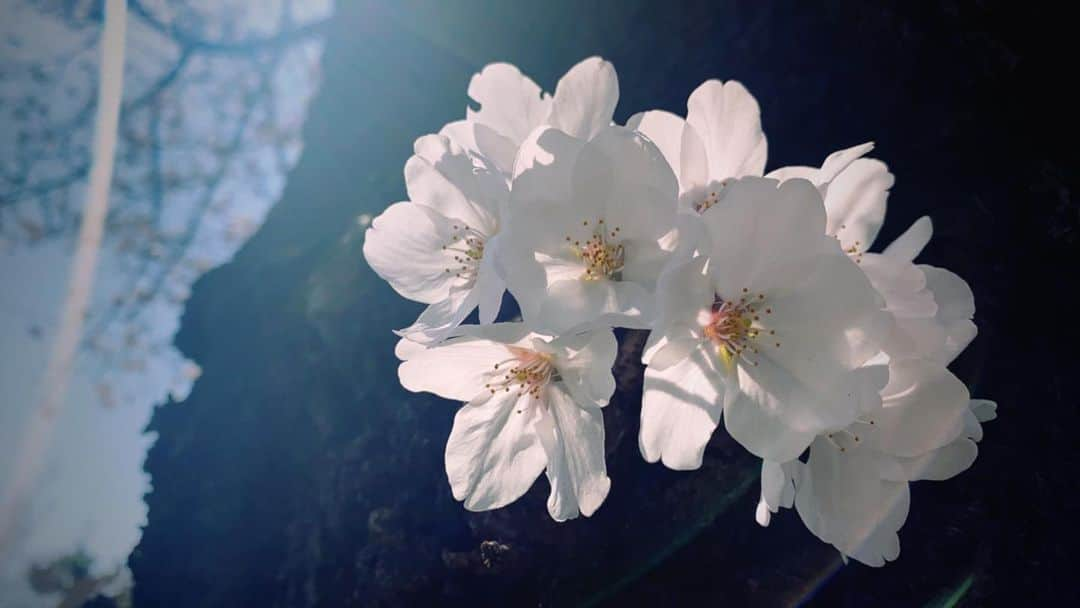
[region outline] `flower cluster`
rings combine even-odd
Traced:
[[[511,64],[491,64],[472,78],[467,93],[480,107],[434,134],[419,138],[404,170],[409,200],[391,205],[367,230],[363,252],[372,268],[403,296],[429,305],[413,325],[397,332],[402,386],[462,402],[444,453],[452,494],[472,511],[499,508],[516,500],[545,472],[550,483],[549,512],[558,521],[594,513],[608,495],[602,412],[616,388],[611,370],[618,348],[612,327],[651,330],[642,358],[645,368],[639,443],[643,459],[683,471],[700,468],[707,442],[722,419],[728,434],[763,461],[757,521],[764,526],[781,507],[794,507],[812,533],[863,564],[880,565],[899,555],[898,530],[907,517],[910,480],[950,478],[973,464],[983,422],[994,418],[995,404],[975,399],[946,367],[975,336],[973,295],[964,280],[945,270],[913,262],[931,237],[931,220],[923,218],[879,253],[870,253],[894,178],[865,144],[831,154],[820,167],[785,167],[764,175],[767,146],[756,101],[739,82],[706,81],[689,96],[686,119],[664,111],[639,112],[623,126],[612,124],[619,86],[611,63],[592,57],[571,68],[549,95]],[[521,310],[521,322],[494,323],[507,290]],[[479,325],[461,325],[477,309]]]

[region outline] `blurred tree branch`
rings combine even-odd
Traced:
[[[318,74],[316,60],[330,12],[297,18],[291,0],[267,0],[261,3],[227,0],[200,8],[172,0],[129,0],[131,32],[114,179],[104,245],[116,265],[107,272],[111,295],[96,302],[87,321],[84,344],[111,352],[146,350],[140,316],[152,300],[185,300],[190,283],[235,248],[261,222],[261,213],[249,211],[252,197],[268,206],[299,149],[301,118],[294,100],[312,94]],[[40,36],[17,30],[0,39],[14,51],[0,59],[0,124],[12,130],[12,144],[0,145],[0,253],[72,237],[81,217],[81,195],[89,173],[89,145],[97,93],[94,50],[100,36],[101,0],[21,0],[23,22],[64,29],[66,36]]]

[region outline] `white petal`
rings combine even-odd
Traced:
[[[940,352],[931,354],[944,364],[948,364],[966,348],[977,334],[977,328],[972,321],[975,311],[974,297],[969,285],[961,278],[948,270],[920,264],[919,268],[924,272],[927,282],[927,289],[932,293],[937,305],[935,320],[941,326],[944,333],[944,346]]]
[[[442,248],[452,239],[452,221],[427,207],[409,202],[394,203],[373,220],[365,235],[363,253],[369,265],[401,295],[409,299],[427,303],[437,302],[447,297],[455,277],[446,271],[453,261]]]
[[[484,67],[482,71],[473,76],[468,87],[468,96],[481,105],[479,110],[467,110],[468,119],[486,125],[516,144],[520,144],[533,129],[545,121],[551,108],[551,97],[542,93],[540,87],[511,64],[503,63],[493,63]]]
[[[763,332],[774,331],[774,335],[763,336],[754,342],[757,352],[749,353],[738,368],[739,389],[773,417],[780,418],[794,430],[818,432],[826,428],[843,427],[852,421],[862,407],[857,383],[862,372],[854,371],[880,349],[876,319],[889,317],[875,308],[874,294],[864,275],[843,255],[823,257],[819,264],[806,275],[807,282],[797,290],[766,299],[764,305],[772,314],[759,314]]]
[[[946,337],[945,348],[942,353],[940,361],[947,364],[952,362],[971,342],[977,336],[977,327],[972,321],[962,320],[950,324],[946,329]]]
[[[886,341],[884,348],[891,358],[922,358],[934,360],[944,365],[943,357],[946,347],[946,337],[943,327],[933,318],[901,318],[895,318],[895,329]]]
[[[657,344],[651,351],[647,350],[643,356],[643,363],[650,366],[657,371],[664,370],[681,362],[688,357],[697,349],[703,347],[703,339],[687,331],[683,334],[679,335],[668,334],[662,342]],[[678,328],[685,326],[668,326],[667,331]]]
[[[931,359],[942,365],[947,365],[959,355],[975,337],[978,330],[971,320],[975,311],[973,294],[964,280],[947,270],[919,264],[916,268],[925,276],[926,286],[922,293],[928,294],[934,301],[934,311],[922,310],[917,311],[908,306],[901,310],[894,310],[896,294],[885,294],[890,303],[890,311],[897,315],[896,330],[888,346],[889,353],[894,357]],[[876,257],[904,265],[911,264],[902,257],[881,255]]]
[[[771,513],[777,512],[781,508],[793,508],[797,485],[801,484],[801,479],[805,466],[800,460],[794,460],[784,463],[780,463],[763,460],[760,478],[761,486],[761,493],[754,518],[761,527],[767,527],[771,520]]]
[[[761,127],[759,105],[741,83],[734,81],[723,82],[711,79],[698,87],[689,97],[687,121],[694,129],[704,145],[708,158],[709,178],[715,181],[747,175],[761,176],[766,163],[767,149],[766,139]]]
[[[876,411],[882,407],[883,400],[882,393],[891,378],[891,369],[882,355],[882,359],[873,358],[855,371],[855,375],[848,389],[857,393],[856,399],[860,400],[860,406],[858,410],[861,415],[871,411]]]
[[[410,359],[416,356],[427,349],[429,346],[406,338],[401,338],[395,346],[395,356],[402,361]]]
[[[403,387],[414,392],[430,392],[448,399],[468,401],[487,393],[484,385],[489,382],[495,364],[505,360],[510,356],[505,344],[513,344],[528,337],[528,331],[523,324],[497,324],[480,328],[475,326],[460,329],[468,334],[452,339],[443,344],[422,350],[412,348],[399,350],[398,354],[410,357],[399,366],[399,378]]]
[[[722,388],[720,376],[713,366],[704,348],[698,348],[681,361],[663,369],[648,367],[645,371],[639,446],[645,460],[649,462],[662,461],[666,467],[678,470],[693,470],[701,466],[704,449],[720,419],[722,408]]]
[[[416,155],[426,160],[454,186],[459,190],[466,200],[479,209],[478,214],[486,220],[491,217],[497,217],[501,208],[508,199],[509,192],[506,175],[495,169],[487,157],[470,154],[447,138],[433,135],[429,135],[418,139],[414,146]],[[480,141],[484,141],[484,134],[491,131],[481,125],[474,125],[474,129]],[[483,226],[494,233],[497,226]]]
[[[673,170],[677,173],[680,165],[682,142],[686,124],[684,119],[670,112],[656,110],[634,114],[626,123],[626,127],[644,135],[657,146]]]
[[[765,303],[773,312],[761,317],[762,327],[775,330],[775,338],[783,344],[775,349],[769,340],[758,340],[768,355],[794,369],[819,369],[815,373],[824,372],[816,364],[832,365],[839,364],[848,369],[858,367],[880,351],[881,342],[889,329],[890,316],[880,308],[881,302],[864,274],[846,256],[822,255],[814,266],[804,267],[803,284],[779,288],[774,291],[763,290],[766,295]],[[820,356],[800,358],[800,349],[817,347]],[[786,350],[785,336],[795,342],[790,350]]]
[[[577,279],[556,281],[548,287],[543,303],[534,318],[525,318],[539,330],[557,334],[565,333],[576,329],[606,325],[647,330],[654,317],[654,299],[651,293],[635,283],[604,280],[589,281]]]
[[[738,397],[725,405],[725,418],[728,429],[732,436],[755,454],[770,460],[786,462],[797,457],[815,435],[829,428],[841,428],[852,422],[864,412],[879,409],[881,401],[878,392],[889,378],[885,366],[867,366],[836,376],[834,380],[822,383],[815,379],[809,381],[797,378],[785,369],[762,358],[756,366],[740,366],[738,373]]]
[[[445,452],[447,474],[455,499],[463,501],[467,510],[480,511],[499,508],[512,502],[524,494],[544,469],[548,459],[533,427],[540,414],[540,408],[528,405],[529,397],[520,397],[515,393],[500,393],[485,399],[466,404],[456,414]]]
[[[964,280],[955,274],[947,270],[926,265],[918,265],[926,276],[927,288],[931,290],[938,306],[937,318],[946,324],[960,320],[970,320],[975,314],[974,297],[970,288]]]
[[[725,426],[731,436],[755,455],[763,459],[784,462],[796,459],[813,441],[815,433],[811,431],[798,431],[787,424],[779,411],[767,409],[744,392],[740,393],[724,406],[724,418]]]
[[[963,436],[972,440],[977,443],[982,440],[984,432],[981,424],[973,411],[969,409],[964,415],[964,427]]]
[[[883,453],[904,457],[913,457],[941,447],[955,440],[964,431],[964,417],[969,405],[969,394],[964,384],[945,368],[922,360],[893,360],[889,364],[890,376],[889,383],[882,392],[883,408],[871,417],[875,423],[873,447]]]
[[[711,250],[711,245],[708,240],[708,234],[698,212],[693,210],[685,210],[680,207],[677,211],[675,222],[675,232],[674,236],[676,242],[674,247],[666,246],[671,252],[670,257],[672,265],[682,263]]]
[[[969,438],[962,437],[943,447],[917,457],[896,459],[902,474],[888,476],[900,480],[911,481],[924,480],[941,481],[951,478],[968,469],[974,462],[977,457],[978,451],[977,444]]]
[[[783,167],[770,172],[765,176],[780,181],[785,181],[789,179],[800,178],[806,179],[815,185],[824,197],[827,192],[829,183],[853,162],[871,151],[874,146],[872,141],[832,153],[825,160],[820,168],[801,166],[795,166]]]
[[[579,512],[587,517],[592,515],[607,496],[611,482],[607,476],[604,452],[604,429],[601,410],[593,407],[580,407],[558,384],[548,387],[547,396],[548,409],[536,425],[548,459],[547,474],[551,487],[548,505],[550,516],[558,522],[577,517]]]
[[[983,399],[973,399],[969,406],[979,422],[986,422],[996,419],[997,415],[996,413],[997,405],[995,402]]]
[[[498,225],[497,216],[500,204],[508,195],[504,177],[478,167],[473,160],[464,150],[453,145],[448,138],[437,135],[429,135],[418,139],[414,145],[416,154],[407,161],[405,168],[405,180],[410,200],[432,208],[448,218],[459,221],[488,235],[497,231]]]
[[[584,141],[570,136],[556,129],[548,127],[540,127],[532,132],[522,143],[515,160],[513,175],[512,208],[520,208],[541,202],[564,203],[570,199],[572,175],[578,156],[585,145]]]
[[[729,183],[720,193],[720,201],[701,215],[710,243],[710,272],[723,298],[738,299],[744,288],[757,293],[781,283],[790,283],[805,277],[803,268],[814,262],[814,256],[829,247],[840,253],[824,236],[825,214],[820,194],[808,181],[796,179],[779,184],[774,180],[759,178],[743,178]]]
[[[394,331],[395,334],[428,345],[440,342],[447,338],[477,306],[480,292],[470,287],[461,287],[455,286],[450,292],[446,298],[428,306],[411,326]]]
[[[873,142],[868,142],[845,149],[834,152],[827,157],[823,163],[817,177],[818,181],[814,185],[828,184],[844,171],[852,164],[866,154],[873,150],[874,146]]]
[[[585,213],[595,208],[599,219],[605,219],[610,230],[619,227],[619,238],[623,240],[637,238],[655,241],[669,232],[674,226],[678,189],[677,181],[670,167],[654,144],[634,131],[613,125],[602,130],[582,150],[574,167],[572,191],[575,208]],[[585,214],[583,220],[596,221]]]
[[[788,166],[776,169],[766,174],[766,178],[782,182],[792,179],[805,179],[818,187],[820,179],[820,169],[815,167],[801,166]]]
[[[445,124],[438,134],[446,137],[457,145],[469,152],[481,156],[489,161],[506,177],[511,174],[518,149],[518,144],[507,137],[503,136],[487,125],[468,120],[463,120]]]
[[[656,299],[658,324],[673,323],[682,323],[687,324],[696,322],[699,312],[710,308],[715,297],[712,286],[703,269],[708,258],[701,256],[683,263],[673,263],[661,273],[657,283]]]
[[[587,140],[593,137],[602,129],[611,123],[619,95],[617,75],[612,64],[598,57],[592,57],[582,61],[570,69],[559,81],[555,90],[549,124],[575,137]]]
[[[656,282],[662,270],[670,261],[672,254],[671,250],[664,247],[670,247],[672,242],[677,242],[677,238],[662,238],[658,240],[650,239],[624,239],[618,243],[624,247],[624,263],[620,274],[622,281],[634,282],[651,291],[655,288]],[[669,234],[676,232],[672,230]]]
[[[477,147],[481,156],[490,160],[491,164],[500,171],[503,177],[508,177],[512,174],[519,147],[513,140],[500,134],[492,128],[482,124],[474,123],[473,128]]]
[[[763,527],[767,527],[771,520],[771,513],[768,505],[762,497],[759,501],[756,507],[755,514],[755,519],[758,524]]]
[[[484,256],[481,260],[477,279],[474,288],[477,292],[477,300],[479,311],[479,320],[481,324],[489,324],[494,322],[501,307],[503,294],[506,288],[505,283],[496,270],[495,265],[497,244],[489,241],[485,248]]]
[[[861,158],[854,161],[829,182],[825,199],[828,218],[827,234],[836,236],[845,250],[853,247],[860,252],[866,251],[873,242],[884,220],[888,193],[894,182],[894,177],[888,170],[886,164],[874,159]]]
[[[521,243],[507,248],[507,252],[501,262],[506,271],[504,275],[507,283],[507,290],[512,294],[520,309],[523,319],[533,319],[538,315],[540,307],[546,294],[546,280],[544,268],[525,255],[530,252],[521,248]],[[506,235],[510,243],[515,241],[512,235]]]
[[[450,140],[454,144],[471,153],[480,153],[476,139],[474,127],[477,123],[469,120],[460,120],[445,124],[439,131],[437,135],[445,137]]]
[[[704,146],[695,130],[687,125],[684,119],[670,112],[655,110],[636,114],[627,121],[627,127],[635,130],[645,135],[656,144],[678,177],[681,192],[708,182],[708,159]]]
[[[913,261],[921,252],[931,238],[933,230],[932,223],[929,217],[923,216],[917,220],[900,236],[884,249],[883,255],[890,256],[909,261]]]
[[[877,291],[884,297],[887,310],[895,316],[905,318],[925,318],[934,316],[938,310],[933,293],[926,288],[926,275],[919,267],[908,261],[878,254],[864,254],[861,258],[859,264]]]
[[[547,345],[556,356],[556,365],[564,383],[576,402],[584,406],[606,406],[616,387],[612,369],[619,346],[610,328],[577,334],[561,336]]]
[[[882,348],[893,358],[927,357],[943,351],[945,347],[945,332],[933,318],[937,311],[937,304],[931,291],[927,289],[925,273],[916,265],[904,259],[878,254],[867,253],[860,256],[859,264],[875,288],[884,298],[886,308],[893,318],[892,326]]]
[[[907,484],[880,480],[879,467],[871,452],[857,447],[841,451],[822,437],[814,442],[795,500],[796,506],[805,524],[816,536],[833,545],[843,553],[867,565],[879,566],[899,556],[899,540],[896,533],[906,520],[910,502]]]
[[[537,339],[550,340],[549,336],[530,331],[526,324],[519,322],[501,322],[487,325],[467,325],[459,327],[449,334],[447,338],[467,338],[489,340],[498,343],[533,348]]]
[[[775,512],[782,508],[789,508],[793,506],[798,476],[802,463],[796,460],[785,463],[781,463],[766,460],[762,461],[761,481],[761,499],[767,506],[770,511]]]

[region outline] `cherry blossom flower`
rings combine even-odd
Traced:
[[[496,509],[511,503],[524,494],[545,469],[551,488],[547,505],[551,517],[558,521],[592,515],[606,497],[611,483],[606,473],[602,411],[616,387],[611,371],[618,345],[610,329],[549,338],[530,331],[521,323],[500,323],[489,326],[461,326],[449,340],[430,348],[402,339],[398,347],[400,381],[406,389],[416,392],[424,391],[465,403],[456,415],[445,453],[448,478],[455,498],[472,511]]]
[[[881,394],[880,406],[867,409],[851,425],[819,434],[811,444],[807,461],[794,460],[781,464],[765,460],[762,469],[762,492],[757,511],[757,523],[768,526],[771,512],[794,504],[807,528],[822,540],[835,546],[843,555],[875,567],[896,559],[900,549],[897,532],[907,518],[910,501],[908,482],[920,480],[945,480],[969,468],[977,456],[977,443],[982,437],[981,423],[995,418],[993,402],[970,399],[966,387],[944,367],[932,361],[912,359],[888,361],[889,381]],[[880,367],[887,357],[868,367]]]
[[[505,63],[491,63],[473,77],[468,86],[468,96],[481,106],[477,111],[467,107],[466,119],[448,124],[440,131],[466,149],[487,157],[508,179],[512,172],[519,147],[537,127],[547,125],[584,140],[590,139],[611,122],[619,94],[617,75],[612,64],[598,57],[590,57],[573,66],[558,82],[553,96],[542,92],[538,85],[515,66]]]
[[[363,250],[368,264],[402,296],[429,305],[412,326],[398,332],[415,340],[427,342],[437,341],[462,322],[471,311],[479,307],[480,322],[493,322],[500,307],[505,285],[495,269],[493,255],[508,194],[505,182],[478,156],[468,153],[444,136],[428,135],[415,141],[415,154],[405,165],[405,179],[410,200],[393,204],[373,220],[366,232]]]
[[[609,126],[587,142],[554,129],[538,129],[522,146],[512,187],[510,209],[501,261],[507,286],[519,304],[525,321],[540,331],[562,333],[588,324],[647,328],[652,318],[654,284],[675,239],[676,181],[667,163],[653,144],[639,134],[621,127]]]
[[[674,260],[661,276],[657,288],[658,316],[643,359],[647,365],[641,419],[640,445],[644,459],[678,469],[699,468],[704,447],[723,414],[728,433],[758,456],[781,463],[798,457],[822,430],[849,425],[864,405],[863,373],[855,371],[880,350],[879,340],[889,320],[864,273],[825,232],[825,209],[819,192],[806,180],[777,181],[763,178],[744,178],[729,183],[717,203],[701,213],[705,233],[697,248],[700,256]]]

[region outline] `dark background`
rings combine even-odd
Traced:
[[[207,275],[195,288],[176,343],[206,370],[187,402],[160,407],[150,427],[160,435],[145,466],[153,478],[148,527],[132,559],[136,606],[537,605],[996,605],[1077,603],[1076,436],[1080,423],[1072,382],[1077,374],[1076,273],[1080,208],[1072,197],[1077,180],[1074,24],[1064,15],[1027,3],[729,3],[619,2],[470,3],[359,2],[340,0],[324,58],[324,85],[308,116],[304,153],[281,202],[234,262]],[[790,164],[817,165],[832,151],[869,140],[897,178],[879,248],[925,213],[935,220],[935,237],[920,261],[949,268],[968,280],[975,292],[980,335],[953,367],[975,396],[997,400],[999,418],[988,424],[975,467],[946,483],[915,483],[899,561],[879,569],[841,564],[837,553],[808,533],[794,511],[781,512],[765,530],[753,523],[758,465],[719,430],[699,472],[675,473],[641,461],[636,443],[641,371],[634,353],[642,335],[622,333],[618,394],[605,414],[612,493],[595,517],[555,526],[544,511],[547,484],[541,480],[523,500],[501,511],[471,515],[452,500],[442,468],[442,450],[455,405],[404,391],[397,384],[391,329],[409,323],[421,308],[398,297],[363,264],[358,213],[374,214],[405,196],[401,171],[415,138],[463,115],[469,76],[491,61],[512,61],[549,91],[566,68],[592,53],[603,55],[618,69],[621,95],[615,120],[652,107],[684,114],[686,96],[705,78],[740,79],[760,101],[771,169]]]

